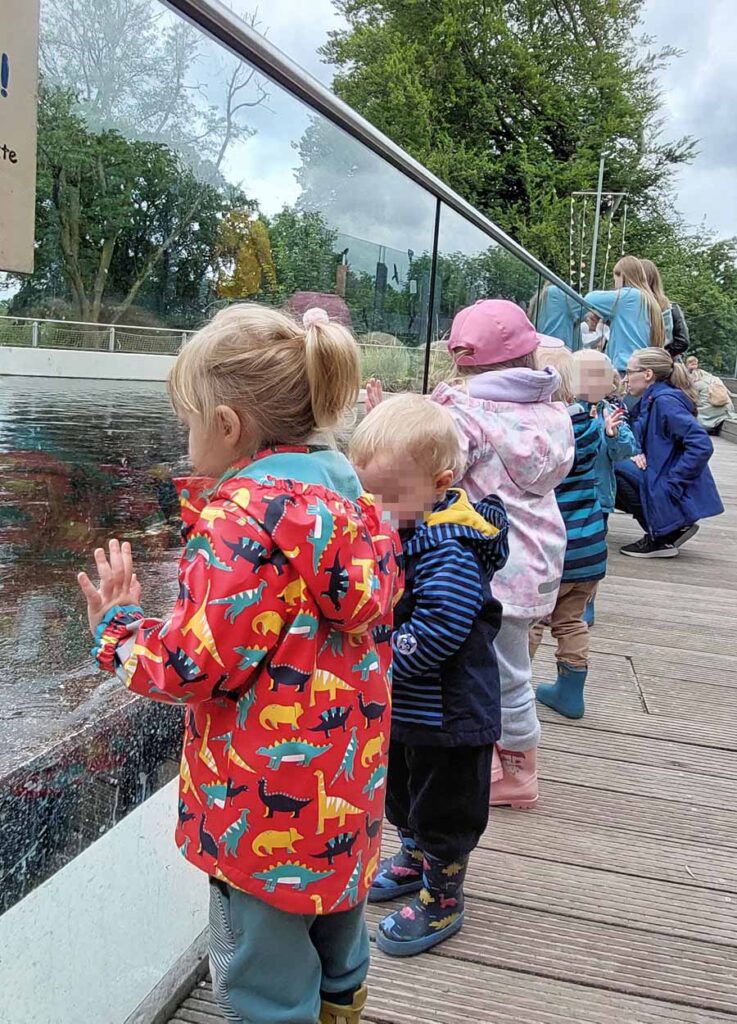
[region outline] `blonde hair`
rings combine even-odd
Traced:
[[[650,287],[642,261],[633,256],[628,255],[622,257],[614,267],[614,272],[621,275],[624,286],[638,289],[641,293],[641,305],[646,309],[650,326],[650,346],[663,348],[666,340],[665,327],[661,307]]]
[[[614,386],[614,367],[610,359],[606,354],[594,349],[584,349],[574,352],[571,357],[572,377],[572,388],[577,398],[582,398],[587,401],[599,401],[611,393]],[[598,391],[597,387],[592,388],[591,383],[592,374],[585,374],[586,370],[595,372],[600,370],[602,382],[608,381],[606,392],[600,395],[599,399],[592,399],[589,393]],[[584,379],[589,376],[589,383]]]
[[[418,394],[404,394],[387,398],[372,410],[355,430],[349,444],[349,457],[356,466],[363,468],[376,458],[386,454],[395,455],[399,461],[403,455],[409,455],[431,478],[452,469],[454,481],[462,474],[463,466],[459,438],[452,415],[444,408]]]
[[[552,366],[558,373],[560,377],[560,383],[559,387],[553,396],[553,400],[569,405],[574,404],[575,396],[573,385],[573,367],[572,354],[566,347],[554,348],[545,348],[541,346],[536,351],[537,369],[544,369]]]
[[[218,313],[184,345],[169,376],[168,388],[175,411],[197,415],[207,427],[212,427],[218,405],[230,406],[252,426],[259,446],[281,443],[301,443],[317,430],[333,428],[347,410],[357,402],[360,383],[360,352],[349,329],[329,319],[323,311],[309,311],[305,316],[307,326],[300,326],[292,316],[267,307],[251,303],[232,305]]]
[[[673,361],[672,357],[663,349],[652,347],[638,350],[630,357],[636,361],[638,369],[651,369],[656,381],[666,381],[674,387],[680,389],[689,399],[695,410],[698,401],[697,393],[690,375],[682,363]]]
[[[648,285],[663,312],[671,307],[670,301],[665,294],[661,274],[656,264],[651,259],[641,259],[640,261],[643,267]]]

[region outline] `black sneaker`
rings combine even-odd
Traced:
[[[699,530],[699,524],[693,524],[678,531],[676,535],[671,537],[671,542],[675,548],[679,548],[688,541],[694,537]]]
[[[639,541],[620,548],[620,553],[627,556],[641,558],[671,558],[678,556],[678,549],[674,544],[662,541],[657,541],[645,534]]]

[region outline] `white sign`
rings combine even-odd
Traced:
[[[32,273],[33,269],[36,175],[39,0],[0,0],[0,270]]]

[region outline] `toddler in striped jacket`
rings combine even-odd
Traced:
[[[376,944],[389,955],[404,956],[423,952],[461,929],[464,916],[463,885],[469,857],[488,824],[492,752],[501,732],[500,687],[494,642],[501,620],[501,606],[490,587],[493,574],[507,562],[507,517],[502,500],[492,495],[472,504],[463,490],[449,487],[462,467],[459,438],[450,412],[418,395],[399,395],[382,402],[363,421],[352,438],[350,453],[364,487],[380,498],[400,529],[405,565],[406,590],[395,610],[393,638],[393,705],[387,786],[387,818],[399,829],[399,851],[383,861],[368,896],[373,903],[416,893],[412,901],[380,922]]]

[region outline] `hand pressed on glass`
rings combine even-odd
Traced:
[[[109,559],[103,548],[97,548],[94,553],[95,562],[99,578],[99,586],[95,587],[86,572],[80,572],[77,577],[78,582],[87,602],[87,611],[90,628],[93,634],[109,609],[118,605],[139,605],[141,596],[141,587],[133,568],[132,551],[129,543],[125,542],[121,545],[117,539],[109,540]]]

